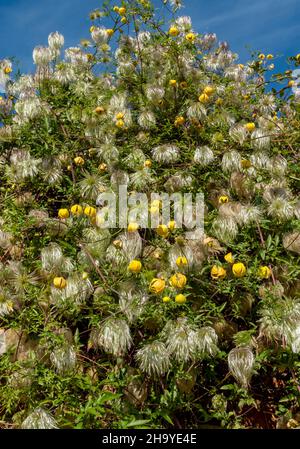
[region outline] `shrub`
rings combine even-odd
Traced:
[[[33,49],[36,73],[11,79],[11,61],[0,61],[1,75],[8,94],[1,99],[0,158],[1,181],[0,242],[0,321],[1,422],[6,426],[33,428],[94,428],[167,427],[193,428],[213,425],[227,427],[293,426],[298,425],[300,327],[299,264],[300,245],[299,158],[299,95],[292,82],[292,70],[273,75],[272,55],[254,54],[250,62],[242,65],[226,43],[217,43],[216,35],[196,33],[189,17],[174,15],[169,24],[157,15],[149,0],[129,0],[117,6],[105,2],[101,10],[91,12],[90,39],[60,53],[65,40],[58,32],[49,35],[49,46]],[[178,226],[175,202],[169,221],[154,228],[139,225],[135,217],[149,214],[140,199],[148,200],[151,214],[159,218],[163,208],[160,200],[151,198],[152,192],[204,194],[204,230]],[[119,195],[118,186],[127,186],[130,222],[103,227],[112,206],[104,201],[106,193]],[[170,0],[169,5],[177,12],[181,1]],[[292,67],[300,64],[299,56],[289,58]]]

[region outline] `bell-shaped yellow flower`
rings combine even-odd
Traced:
[[[235,277],[240,277],[238,278],[245,276],[247,270],[244,264],[240,262],[233,264],[232,269],[232,273],[233,273]]]
[[[96,212],[97,212],[95,208],[90,206],[86,206],[84,210],[84,214],[90,217],[91,217],[91,218],[96,216]]]
[[[74,163],[78,166],[82,166],[84,163],[85,162],[83,158],[79,156],[74,158]]]
[[[157,228],[156,230],[157,234],[161,236],[162,237],[166,238],[168,236],[169,232],[169,230],[167,226],[163,224],[160,224]]]
[[[179,294],[175,296],[175,302],[179,304],[183,304],[186,303],[187,299],[185,295],[181,294]]]
[[[134,222],[131,222],[129,223],[127,228],[128,232],[133,232],[137,231],[139,227],[138,223]]]
[[[129,263],[128,268],[128,270],[134,273],[139,273],[141,271],[142,267],[142,263],[138,260],[133,260]]]
[[[256,127],[255,123],[251,122],[248,123],[244,125],[247,131],[251,132],[254,131],[254,130]]]
[[[215,90],[212,86],[206,86],[203,91],[204,94],[209,95],[209,96],[213,94]]]
[[[258,276],[263,279],[267,279],[270,278],[272,273],[270,268],[267,266],[260,266],[258,270]]]
[[[81,205],[76,204],[71,207],[71,213],[74,215],[78,215],[76,216],[82,215],[83,211],[83,209]]]
[[[222,278],[226,277],[227,272],[226,271],[223,267],[215,265],[214,265],[211,270],[211,275],[212,279],[224,279]]]
[[[176,264],[178,267],[182,267],[188,265],[188,261],[186,257],[184,256],[179,256],[176,260]]]
[[[226,195],[221,195],[218,199],[219,204],[224,204],[229,202],[229,197]]]
[[[196,35],[193,33],[191,32],[187,34],[186,35],[185,37],[188,42],[193,43],[194,43],[195,39],[196,39]]]
[[[174,37],[178,36],[179,32],[179,29],[177,27],[173,26],[171,27],[170,27],[168,32],[169,34],[170,35]]]
[[[234,258],[231,252],[227,253],[224,257],[225,261],[231,264],[235,263],[234,262]]]
[[[173,220],[172,220],[168,223],[168,227],[170,231],[173,231],[174,230],[176,226],[176,222]]]
[[[55,288],[62,289],[64,289],[66,287],[67,283],[66,279],[63,277],[55,277],[53,280],[53,284]]]
[[[151,293],[160,294],[165,288],[166,284],[165,280],[158,278],[153,278],[150,284],[149,289]]]
[[[59,209],[58,213],[58,217],[62,219],[64,219],[68,218],[70,214],[69,213],[68,209],[62,208],[63,209]]]
[[[184,288],[187,282],[187,279],[185,275],[181,273],[176,273],[170,278],[170,282],[171,286],[176,288],[180,289]]]

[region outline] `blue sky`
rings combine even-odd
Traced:
[[[242,62],[246,61],[249,55],[248,46],[253,49],[278,55],[275,61],[276,69],[281,70],[285,67],[285,60],[287,56],[294,55],[300,52],[299,0],[185,0],[185,8],[179,12],[183,15],[188,15],[192,17],[195,30],[199,32],[215,32],[220,40],[225,40],[229,42],[232,49],[239,54]],[[0,0],[0,58],[15,56],[20,62],[21,71],[29,72],[33,70],[32,57],[32,48],[37,45],[47,45],[47,35],[53,31],[58,31],[65,35],[66,46],[76,45],[83,37],[89,37],[89,11],[101,7],[101,0]],[[160,6],[162,0],[154,0],[155,5]]]

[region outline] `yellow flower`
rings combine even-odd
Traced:
[[[177,80],[173,79],[169,80],[169,85],[174,87],[175,86],[177,85]]]
[[[296,55],[296,59],[298,63],[299,62],[300,64],[300,53]]]
[[[76,205],[78,204],[71,206],[71,213],[74,215],[82,215],[83,211],[83,209],[81,205]]]
[[[179,304],[184,304],[187,300],[186,296],[182,294],[179,294],[175,296],[175,302]]]
[[[74,163],[79,166],[82,166],[84,163],[85,162],[83,158],[79,156],[74,158]]]
[[[217,106],[218,105],[222,105],[223,103],[223,99],[221,98],[217,98],[216,101]]]
[[[171,298],[168,296],[164,296],[162,299],[162,301],[166,303],[171,301]]]
[[[181,273],[175,273],[170,279],[170,283],[172,287],[178,288],[180,289],[184,288],[187,282],[187,279],[185,275]]]
[[[120,112],[116,114],[116,119],[119,120],[123,119],[125,114],[122,112]]]
[[[225,275],[227,274],[225,269],[222,267],[215,265],[214,265],[211,270],[211,277],[214,279],[222,279],[227,276]]]
[[[186,37],[186,40],[192,43],[194,43],[195,39],[196,39],[196,35],[194,33],[190,32],[191,33],[186,34],[185,39]]]
[[[126,7],[120,7],[118,13],[121,15],[125,15],[126,13]]]
[[[243,168],[247,169],[251,167],[251,165],[252,165],[250,160],[246,159],[242,159],[241,162],[242,168]]]
[[[161,200],[157,199],[156,199],[152,201],[150,206],[153,207],[160,208],[162,204]]]
[[[165,280],[158,278],[153,278],[150,284],[149,289],[151,293],[160,294],[165,288]]]
[[[84,214],[92,218],[96,216],[96,212],[97,212],[95,208],[90,206],[86,206],[84,210]]]
[[[267,266],[260,266],[258,270],[258,276],[263,279],[268,279],[271,275],[272,274],[271,269]]]
[[[244,125],[247,131],[251,132],[254,131],[254,130],[256,127],[255,123],[251,122],[248,123]]]
[[[213,94],[215,90],[212,86],[206,86],[203,91],[203,93],[209,96]]]
[[[183,256],[179,256],[176,260],[176,263],[178,267],[186,266],[188,263],[188,262],[187,258]]]
[[[295,85],[295,81],[294,80],[290,80],[288,83],[288,87],[291,87]]]
[[[107,29],[106,32],[109,37],[110,37],[114,34],[114,30],[112,29]]]
[[[98,168],[100,172],[101,171],[106,171],[107,167],[107,164],[103,163],[101,163]]]
[[[159,213],[160,209],[158,206],[150,206],[149,210],[151,214],[152,214],[154,215]]]
[[[114,6],[113,9],[114,12],[119,13],[119,7],[118,6]]]
[[[180,126],[184,124],[185,122],[185,118],[183,116],[179,116],[175,118],[174,125],[176,126]]]
[[[132,222],[128,224],[128,229],[127,227],[128,232],[133,232],[137,231],[139,227],[138,223]]]
[[[92,33],[96,28],[93,24],[90,28],[90,32]]]
[[[121,240],[116,239],[116,240],[113,241],[113,244],[117,249],[121,249],[123,246],[123,244]]]
[[[233,264],[232,269],[232,271],[235,277],[243,277],[246,273],[246,268],[244,264],[240,262]]]
[[[166,238],[168,236],[169,232],[168,227],[166,225],[162,224],[161,224],[157,227],[156,231],[158,235],[159,234],[162,237]]]
[[[128,270],[135,273],[139,273],[141,271],[142,267],[142,265],[140,261],[138,260],[133,260],[129,263],[128,267]]]
[[[176,226],[176,222],[173,220],[171,220],[168,224],[168,226],[169,230],[173,231],[174,230]]]
[[[118,128],[123,128],[125,124],[123,120],[121,119],[119,120],[117,120],[116,125]]]
[[[170,27],[168,32],[171,36],[175,37],[179,35],[179,29],[177,27],[173,26],[171,27]]]
[[[94,111],[95,113],[99,114],[99,115],[104,113],[105,111],[104,107],[100,106],[97,106]]]
[[[145,160],[144,165],[145,168],[151,168],[152,165],[152,161],[148,159],[149,160]]]
[[[259,56],[259,59],[264,60],[265,58],[265,54],[261,53]]]
[[[65,219],[69,217],[69,213],[68,209],[67,209],[61,208],[63,209],[59,209],[58,213],[58,217],[62,219]]]
[[[267,57],[268,60],[270,60],[274,58],[273,54],[268,54]]]
[[[55,288],[62,289],[64,289],[66,287],[67,283],[64,277],[55,277],[53,280],[53,284]]]
[[[183,82],[180,82],[179,86],[181,87],[179,88],[186,89],[188,85],[186,81],[182,81]]]
[[[206,94],[204,93],[199,96],[199,101],[202,103],[207,103],[209,100],[209,96]]]
[[[82,275],[82,280],[87,280],[89,276],[90,275],[86,272],[83,272]]]
[[[12,71],[13,70],[9,67],[5,67],[4,69],[4,73],[7,74],[11,73]]]
[[[227,253],[224,257],[225,261],[231,264],[235,263],[234,262],[234,259],[232,253],[230,252],[231,253]]]
[[[229,197],[225,195],[221,195],[223,196],[220,196],[218,200],[219,204],[224,204],[229,202]]]
[[[126,17],[122,17],[121,20],[121,21],[123,24],[127,23],[127,21]]]

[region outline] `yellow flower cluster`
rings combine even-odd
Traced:
[[[234,258],[231,252],[224,256],[225,261],[232,265],[231,267],[232,273],[235,277],[240,278],[244,277],[247,273],[247,269],[245,265],[241,262],[234,263]],[[211,275],[212,279],[224,279],[227,275],[227,270],[222,267],[218,265],[214,265],[211,269]],[[257,272],[257,276],[262,279],[267,279],[271,277],[272,273],[271,269],[267,266],[260,266]]]
[[[199,97],[199,101],[202,103],[207,103],[210,99],[213,94],[214,94],[215,90],[216,89],[212,86],[206,86],[203,90]]]
[[[71,206],[70,210],[72,215],[79,216],[83,214],[91,218],[97,217],[96,216],[96,208],[95,208],[91,206],[87,206],[83,209],[84,208],[80,205],[76,204],[72,206]],[[58,217],[62,219],[66,219],[69,218],[70,214],[69,210],[65,208],[61,208],[58,212]]]

